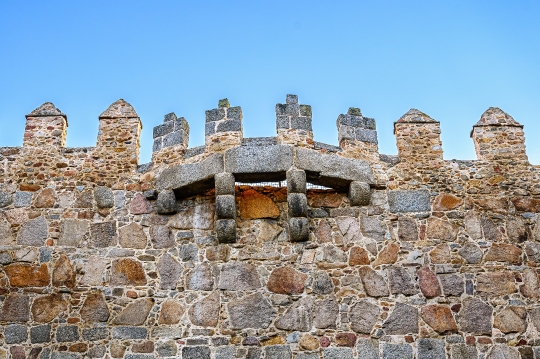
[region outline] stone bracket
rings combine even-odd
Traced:
[[[215,185],[216,205],[215,209],[216,213],[215,232],[219,243],[236,243],[236,211],[235,188],[235,176],[231,173],[223,172],[214,175]]]
[[[365,206],[370,204],[371,196],[370,185],[364,182],[356,181],[352,181],[349,186],[349,190],[348,195],[350,202],[350,206]]]
[[[287,198],[288,206],[289,228],[289,237],[291,242],[303,242],[309,240],[308,203],[306,193],[306,171],[293,168],[286,171],[287,185]]]

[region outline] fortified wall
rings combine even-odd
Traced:
[[[389,156],[378,153],[376,123],[354,107],[337,117],[338,147],[314,141],[311,106],[299,104],[297,96],[288,95],[284,104],[276,104],[276,137],[243,138],[241,109],[222,99],[216,109],[206,111],[205,146],[189,148],[189,122],[171,112],[153,131],[154,141],[152,163],[138,164],[141,121],[131,105],[120,99],[100,115],[96,147],[65,148],[68,118],[50,102],[27,114],[22,147],[0,147],[0,358],[31,359],[124,358],[136,359],[176,357],[186,359],[375,359],[442,358],[463,359],[540,359],[540,283],[537,265],[540,261],[540,182],[537,168],[529,163],[525,150],[523,126],[497,107],[488,109],[470,131],[478,159],[469,161],[444,160],[439,122],[417,110],[410,110],[393,124],[399,155]]]

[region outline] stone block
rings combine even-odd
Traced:
[[[289,193],[287,197],[289,216],[294,217],[307,217],[308,213],[308,207],[307,198],[305,194],[301,193]]]
[[[389,207],[391,212],[427,212],[431,211],[430,199],[430,195],[428,190],[395,190],[391,191],[388,191],[388,201]]]
[[[47,343],[51,341],[51,324],[45,324],[47,325],[43,325],[32,327],[30,329],[30,339],[32,344]]]
[[[289,129],[290,127],[290,120],[289,116],[283,115],[280,115],[276,116],[276,128],[277,130],[282,129]]]
[[[307,172],[317,172],[321,177],[325,177],[341,179],[347,181],[359,181],[371,184],[375,182],[374,175],[368,162],[361,160],[346,158],[332,154],[326,154],[313,150],[305,148],[295,148],[296,153],[295,164],[299,169],[303,169]]]
[[[290,347],[287,345],[272,345],[264,348],[266,356],[264,357],[267,359],[292,359],[292,353]]]
[[[21,228],[17,237],[17,244],[22,245],[32,246],[36,246],[40,247],[44,245],[45,241],[48,236],[48,224],[44,216],[39,216],[39,217],[29,220],[22,224]]]
[[[18,344],[26,341],[28,337],[27,328],[26,326],[17,324],[6,325],[4,331],[4,339],[6,344]]]
[[[236,174],[263,173],[273,173],[286,172],[292,166],[293,158],[292,146],[282,145],[276,145],[274,146],[241,146],[227,150],[225,156],[225,171]]]
[[[289,218],[289,236],[291,242],[301,242],[309,240],[309,222],[307,218],[303,217],[296,218]]]
[[[242,329],[251,328],[267,328],[275,317],[276,316],[276,312],[271,303],[267,298],[260,293],[255,293],[238,300],[234,300],[228,303],[227,307],[229,314],[230,324],[232,328]]]
[[[25,207],[29,207],[31,204],[33,196],[33,192],[17,191],[14,196],[14,207],[18,208]]]
[[[214,134],[215,134],[216,123],[214,122],[207,122],[205,125],[205,136],[210,136]]]
[[[255,266],[252,264],[244,262],[238,262],[230,262],[222,265],[219,278],[218,288],[223,290],[240,291],[250,291],[261,287],[261,283]]]
[[[187,137],[184,131],[178,131],[176,132],[170,133],[163,137],[162,147],[164,148],[173,146],[178,145],[182,145],[187,146]]]
[[[79,340],[79,336],[78,327],[73,325],[69,325],[67,326],[59,326],[56,331],[56,341],[59,342],[74,342],[78,340]]]
[[[478,359],[478,354],[476,346],[472,345],[461,344],[451,345],[451,351],[450,349],[452,359]]]
[[[13,203],[13,198],[11,194],[9,193],[4,191],[0,191],[0,208],[3,208],[8,206]]]
[[[216,203],[215,212],[218,219],[236,219],[236,201],[234,195],[216,195]]]
[[[88,341],[97,341],[105,339],[108,337],[108,328],[104,327],[96,327],[94,328],[86,328],[82,329],[82,336],[83,340]]]
[[[94,191],[94,198],[96,202],[97,207],[100,208],[112,208],[114,205],[114,196],[113,192],[110,188],[103,186],[98,186]]]
[[[399,344],[383,343],[382,348],[382,359],[413,359],[413,352],[412,348],[410,344]]]
[[[168,215],[169,214],[175,214],[177,211],[177,207],[176,196],[172,190],[164,190],[159,193],[157,199],[155,203],[155,209],[158,214]]]
[[[443,339],[420,338],[417,342],[418,354],[417,359],[434,359],[445,358],[445,343]]]
[[[210,359],[210,349],[209,347],[199,346],[187,346],[182,348],[182,359]]]
[[[82,354],[70,352],[64,352],[56,351],[51,353],[51,359],[80,359]]]
[[[287,94],[286,97],[286,104],[298,104],[298,96],[293,94]]]
[[[66,219],[61,223],[60,230],[60,235],[58,239],[56,244],[60,246],[67,246],[76,247],[80,245],[89,231],[90,227],[89,221],[84,220],[70,219]]]
[[[176,343],[174,341],[170,340],[169,341],[163,342],[158,342],[156,345],[156,351],[160,358],[161,357],[175,357],[177,353]]]
[[[157,152],[161,150],[163,145],[163,142],[161,137],[159,137],[154,140],[152,148],[152,152]]]
[[[355,134],[356,140],[363,142],[378,144],[377,133],[377,131],[373,130],[366,129],[362,129],[358,128],[360,129],[356,129]]]
[[[377,340],[368,338],[358,338],[357,347],[358,359],[380,359],[379,352],[379,344]]]
[[[385,321],[382,326],[384,330],[387,335],[399,335],[414,334],[418,333],[419,328],[418,325],[418,310],[416,307],[412,306],[399,302],[397,302],[392,313]]]
[[[323,358],[326,359],[354,359],[353,353],[353,349],[351,348],[324,348],[323,351]]]
[[[120,326],[118,327],[113,327],[112,331],[112,335],[114,339],[146,339],[147,335],[147,329],[143,327]]]
[[[205,111],[206,121],[207,122],[213,122],[221,120],[225,118],[225,109],[223,108],[218,108],[214,109]]]
[[[356,181],[352,181],[349,187],[349,191],[348,195],[351,206],[365,206],[369,205],[371,198],[371,193],[369,184],[362,182]]]
[[[92,247],[97,247],[101,248],[116,245],[117,240],[116,233],[116,221],[109,221],[107,222],[94,223],[90,224],[90,234],[89,245]]]
[[[208,157],[203,161],[191,164],[183,164],[167,168],[158,175],[156,181],[156,188],[160,191],[167,189],[177,189],[203,181],[211,180],[218,173],[223,172],[223,155],[216,153]]]
[[[232,219],[220,219],[216,221],[215,226],[216,236],[220,243],[236,243],[236,220]]]
[[[229,119],[218,123],[216,127],[216,132],[242,132],[242,122],[239,120],[233,120]]]
[[[0,311],[0,321],[5,322],[27,322],[29,319],[29,314],[30,310],[29,305],[29,299],[27,295],[16,293],[12,293],[4,298],[3,305]]]
[[[290,125],[291,129],[295,129],[308,131],[312,131],[312,119],[311,117],[303,116],[295,117],[293,116],[290,121]]]
[[[161,137],[174,131],[174,122],[166,122],[162,124],[154,127],[153,130],[153,138]]]
[[[214,177],[215,185],[215,191],[216,195],[235,195],[235,179],[233,174],[227,172],[217,173]]]
[[[297,193],[306,194],[306,175],[305,171],[301,170],[293,169],[289,169],[286,174],[287,186],[287,191],[290,195],[290,193]]]

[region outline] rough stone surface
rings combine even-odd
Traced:
[[[94,223],[90,224],[90,232],[89,245],[93,247],[100,247],[114,246],[117,240],[116,233],[116,222],[102,222],[100,223]]]
[[[208,263],[204,263],[197,266],[187,274],[186,279],[186,287],[191,290],[198,290],[209,291],[213,290],[214,286],[214,280],[212,272],[212,267]]]
[[[325,329],[326,328],[335,328],[336,324],[337,317],[339,313],[339,306],[335,298],[331,297],[326,299],[315,301],[315,308],[317,308],[314,312],[313,324],[315,328]]]
[[[218,288],[223,290],[240,291],[247,291],[256,289],[261,287],[261,283],[257,273],[256,267],[251,264],[242,262],[229,262],[231,263],[224,264],[221,269],[218,284]]]
[[[216,326],[218,322],[220,307],[220,296],[219,292],[213,292],[213,293],[193,304],[189,309],[188,313],[191,321],[193,325],[200,326],[209,327]]]
[[[390,295],[389,291],[388,286],[383,276],[382,276],[370,268],[368,267],[362,267],[359,271],[360,276],[365,290],[368,295],[374,297],[382,297]]]
[[[111,271],[111,278],[110,282],[114,285],[142,285],[146,284],[146,276],[142,264],[138,261],[132,259],[126,258],[122,258],[113,261]]]
[[[125,248],[129,248],[142,249],[146,247],[147,243],[147,237],[143,230],[142,226],[136,223],[132,223],[126,226],[118,228],[119,237],[118,235],[120,245]]]
[[[14,263],[4,267],[4,271],[9,279],[10,284],[15,287],[44,287],[50,285],[50,278],[47,265],[43,264],[39,266],[23,263]]]
[[[479,299],[470,297],[463,300],[458,322],[460,329],[464,332],[470,333],[478,335],[487,334],[487,335],[491,334],[492,328],[492,317],[493,311],[492,307]]]
[[[229,314],[231,327],[240,329],[249,328],[267,328],[275,317],[276,313],[269,300],[259,293],[247,296],[242,299],[231,302],[227,305]]]
[[[97,207],[100,208],[112,208],[114,205],[114,196],[113,192],[110,188],[103,186],[98,186],[94,191],[94,198],[96,202]]]
[[[438,333],[455,332],[458,330],[457,325],[455,321],[451,311],[449,307],[441,305],[432,304],[432,305],[423,306],[421,309],[421,315],[423,320],[432,328]]]
[[[418,333],[418,309],[412,306],[403,303],[397,302],[392,313],[388,318],[383,324],[383,329],[387,335],[401,335]]]
[[[80,245],[88,234],[89,232],[89,222],[85,220],[67,219],[62,222],[60,233],[60,236],[57,242],[58,245],[63,246],[69,246],[76,247]]]
[[[157,265],[158,270],[160,278],[160,289],[175,289],[179,280],[179,278],[182,272],[182,267],[174,257],[167,253],[162,256]]]
[[[75,273],[69,259],[66,255],[61,255],[55,263],[52,275],[52,284],[57,287],[64,287],[73,288],[75,285]]]
[[[268,290],[275,293],[282,294],[287,294],[292,295],[296,294],[301,294],[304,290],[305,283],[307,279],[307,275],[299,272],[290,267],[286,267],[276,268],[271,274],[268,281],[267,286]]]
[[[306,332],[310,330],[312,326],[313,314],[313,307],[314,303],[313,298],[307,297],[296,302],[281,316],[276,319],[275,324],[276,328],[284,330],[296,330]]]
[[[159,193],[155,205],[156,212],[163,215],[172,214],[176,213],[177,209],[176,196],[172,190],[164,190]]]
[[[136,326],[144,324],[152,308],[154,303],[152,299],[146,298],[141,298],[131,303],[124,308],[116,317],[113,322],[114,324],[121,325],[131,325]]]
[[[417,271],[418,279],[419,286],[422,293],[426,298],[431,298],[439,296],[442,294],[440,285],[436,275],[427,267],[423,267]]]
[[[175,243],[170,230],[168,226],[162,225],[155,225],[150,227],[149,232],[152,243],[155,249],[159,249],[172,247]]]
[[[354,304],[351,308],[350,315],[351,329],[359,333],[366,334],[370,334],[379,316],[380,312],[379,306],[370,302],[366,300],[362,300]]]
[[[102,292],[98,291],[94,291],[89,294],[85,300],[80,310],[80,313],[82,320],[89,322],[95,323],[100,322],[106,322],[110,316],[108,307],[106,303],[105,298]]]
[[[279,215],[279,210],[275,203],[268,197],[254,190],[249,190],[242,192],[240,197],[239,206],[240,216],[244,219],[273,218],[277,218]]]
[[[48,236],[48,224],[46,220],[43,216],[41,216],[34,219],[29,220],[22,225],[17,238],[17,244],[21,245],[32,246],[43,246],[45,241]]]
[[[427,212],[431,210],[431,207],[429,197],[429,192],[424,190],[401,190],[397,191],[388,191],[388,202],[391,212]]]
[[[445,353],[445,344],[444,340],[438,339],[424,338],[418,339],[418,359],[435,359],[444,358],[446,354]]]
[[[412,347],[408,344],[400,344],[382,343],[382,359],[413,359],[413,352]]]
[[[34,299],[31,310],[33,318],[36,322],[46,323],[50,322],[60,314],[64,312],[68,309],[67,302],[61,294],[51,294],[49,295],[41,296]]]

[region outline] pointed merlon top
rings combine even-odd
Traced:
[[[138,115],[134,109],[129,103],[122,99],[119,100],[110,105],[99,117],[100,119],[103,118],[138,118]]]
[[[495,107],[491,107],[485,111],[482,115],[480,119],[473,127],[486,126],[503,126],[520,127],[524,127],[513,119],[514,118],[499,108]]]
[[[46,102],[31,112],[30,114],[26,115],[26,118],[31,117],[54,117],[59,116],[64,117],[67,123],[67,116],[63,113],[57,108],[56,108],[54,104],[50,102]]]
[[[413,108],[414,109],[411,109],[398,120],[397,123],[436,123],[439,122],[435,120],[426,114],[418,110]]]

